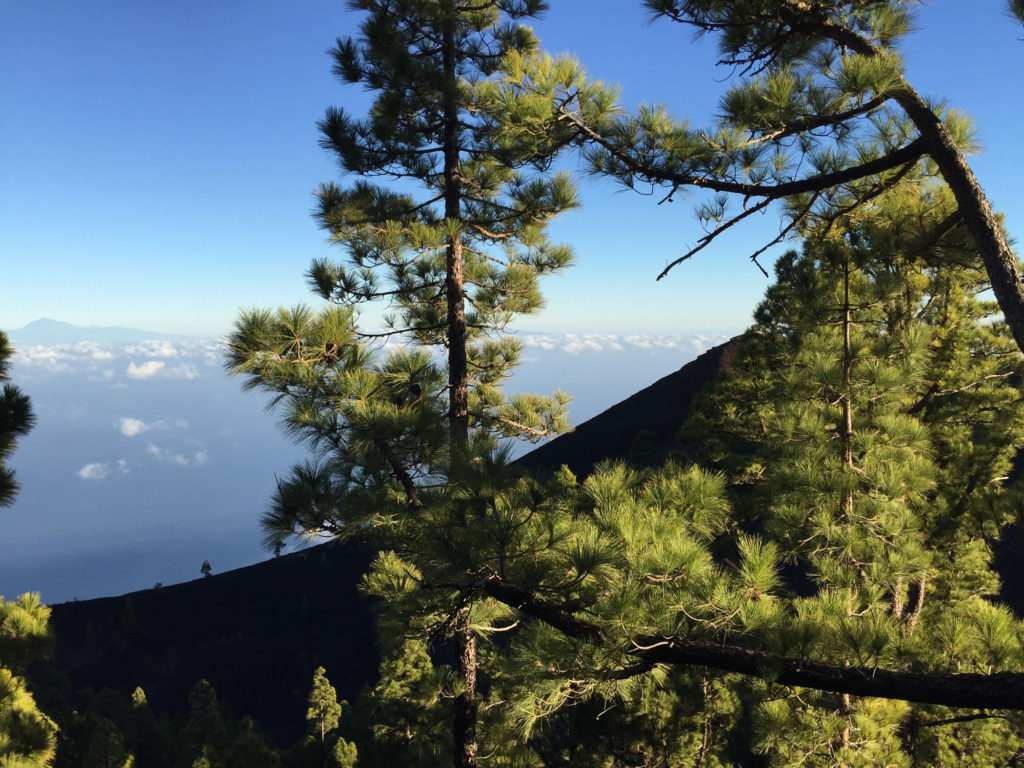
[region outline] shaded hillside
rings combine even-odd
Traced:
[[[322,664],[341,697],[353,700],[363,686],[376,678],[377,658],[374,642],[370,601],[356,590],[369,561],[369,552],[352,546],[331,543],[183,584],[136,592],[123,596],[53,605],[52,624],[57,640],[52,664],[70,679],[73,688],[105,686],[128,692],[141,685],[155,711],[183,712],[190,689],[201,678],[209,680],[226,706],[237,716],[250,715],[263,725],[279,744],[291,744],[303,734],[306,702],[314,668]]]
[[[549,471],[566,464],[578,477],[588,474],[594,465],[605,459],[626,459],[632,450],[641,452],[655,461],[664,458],[675,446],[675,436],[689,413],[694,399],[735,356],[740,336],[709,350],[676,371],[576,427],[573,432],[560,436],[518,459],[518,464],[534,471]]]

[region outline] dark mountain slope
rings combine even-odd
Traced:
[[[706,385],[713,381],[720,369],[728,366],[736,353],[739,336],[727,342],[712,348],[678,370],[578,426],[570,433],[558,437],[518,459],[516,463],[534,471],[551,471],[565,464],[578,476],[584,476],[600,461],[608,459],[626,459],[639,432],[653,433],[644,448],[656,457],[664,458],[675,446],[675,436],[689,413],[694,399]]]
[[[342,698],[353,699],[366,683],[376,679],[377,667],[370,601],[355,589],[369,564],[370,552],[352,546],[329,543],[233,571],[182,584],[136,592],[123,596],[53,605],[52,624],[57,640],[52,664],[70,679],[73,689],[109,687],[128,692],[141,685],[154,709],[178,713],[185,709],[189,691],[198,680],[206,678],[235,716],[250,715],[265,727],[280,745],[292,744],[304,733],[306,702],[314,668],[321,664]]]

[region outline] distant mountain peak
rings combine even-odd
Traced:
[[[38,345],[73,344],[81,342],[117,343],[130,343],[148,340],[170,341],[194,338],[183,334],[168,334],[118,326],[80,326],[64,321],[44,317],[33,321],[20,328],[7,331],[8,335],[14,345]]]

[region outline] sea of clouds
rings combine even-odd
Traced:
[[[259,519],[276,482],[305,452],[280,434],[265,394],[241,391],[241,381],[225,376],[221,341],[200,339],[142,340],[130,343],[107,343],[85,340],[72,343],[17,346],[11,379],[30,395],[39,420],[35,429],[20,442],[12,462],[22,489],[13,507],[2,511],[5,535],[0,542],[0,594],[9,597],[32,589],[51,602],[116,594],[197,578],[204,559],[218,572],[264,560]],[[509,381],[509,390],[547,393],[557,389],[573,394],[571,421],[576,425],[674,370],[727,337],[723,334],[523,334],[523,364]]]

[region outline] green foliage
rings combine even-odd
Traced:
[[[634,437],[627,456],[627,462],[631,465],[638,468],[656,466],[661,458],[660,452],[656,443],[657,433],[652,430],[641,430]]]
[[[55,710],[60,728],[54,768],[82,768],[86,766],[107,766],[115,768],[191,768],[198,766],[209,768],[277,768],[282,764],[281,755],[253,718],[245,717],[238,720],[226,716],[217,700],[216,692],[208,682],[200,680],[189,694],[187,716],[172,718],[165,714],[156,717],[150,709],[145,692],[139,686],[130,694],[106,688],[96,693],[87,688],[71,693],[61,709]],[[321,766],[330,763],[321,759],[318,752],[320,745],[318,741],[310,761],[298,760],[287,764],[299,766]],[[327,754],[334,746],[334,740],[328,739]]]
[[[717,0],[644,0],[655,17],[664,17],[719,40],[720,64],[728,68],[731,86],[721,101],[717,122],[698,128],[675,118],[667,107],[651,103],[631,112],[614,106],[614,97],[599,89],[576,89],[569,82],[539,84],[522,76],[514,87],[534,98],[550,98],[564,123],[575,128],[593,172],[615,178],[626,187],[650,193],[662,186],[662,202],[671,201],[679,190],[697,190],[696,214],[706,233],[692,248],[666,265],[657,278],[702,250],[737,223],[778,203],[783,220],[779,235],[750,255],[753,260],[787,238],[818,236],[841,217],[872,208],[874,199],[897,187],[909,175],[926,172],[942,178],[959,205],[959,216],[970,222],[977,263],[983,264],[1020,349],[1024,350],[1024,300],[1016,257],[965,157],[978,149],[966,116],[920,95],[905,77],[900,45],[913,26],[913,0],[847,0],[843,2],[726,2]]]
[[[14,354],[6,333],[0,331],[0,382],[3,386],[0,392],[0,507],[9,506],[14,502],[18,487],[14,477],[14,471],[7,467],[7,462],[16,447],[17,439],[28,433],[35,424],[35,417],[28,397],[17,387],[10,383],[9,378],[10,357]]]
[[[262,732],[251,718],[246,717],[242,719],[239,727],[227,750],[224,762],[225,768],[277,768],[281,765],[279,755]]]
[[[83,768],[131,768],[134,764],[134,757],[125,749],[123,737],[115,724],[104,718],[93,719],[89,726],[91,733],[82,764]]]
[[[578,203],[568,175],[547,171],[553,156],[569,138],[549,109],[544,113],[503,86],[504,68],[534,72],[536,42],[529,29],[516,23],[544,9],[538,2],[448,4],[390,3],[367,0],[355,4],[367,12],[360,40],[340,39],[334,51],[336,73],[348,82],[361,83],[378,94],[366,120],[356,120],[342,109],[330,109],[321,124],[324,147],[336,153],[342,170],[365,177],[348,188],[325,183],[318,193],[317,220],[346,251],[348,264],[316,261],[308,274],[315,292],[344,306],[384,301],[386,335],[401,335],[425,347],[448,347],[453,419],[461,425],[479,424],[501,435],[536,438],[565,427],[561,414],[564,398],[505,400],[497,387],[521,354],[516,339],[496,337],[516,315],[533,313],[543,305],[537,279],[562,270],[573,261],[569,247],[551,243],[543,231],[548,220]],[[416,181],[422,195],[395,191],[364,179],[376,175]],[[529,136],[506,129],[513,113],[534,129]],[[555,136],[544,142],[537,138],[553,131]]]
[[[337,699],[336,691],[327,678],[323,667],[317,667],[313,676],[312,689],[309,696],[306,718],[315,734],[319,737],[320,742],[324,743],[328,734],[336,728],[342,712],[342,708]]]
[[[682,186],[709,191],[696,205],[698,218],[710,233],[688,256],[704,247],[721,231],[774,199],[786,199],[787,233],[807,233],[834,210],[835,192],[866,200],[891,183],[885,175],[904,165],[896,161],[875,171],[832,178],[840,169],[857,169],[887,157],[913,139],[913,128],[895,100],[908,89],[897,45],[912,23],[908,2],[867,0],[822,4],[680,0],[645,0],[652,13],[685,24],[703,34],[717,35],[722,63],[740,75],[722,98],[717,125],[696,127],[676,119],[665,105],[646,104],[632,114],[614,105],[615,93],[605,88],[576,89],[568,78],[539,82],[522,75],[517,86],[527,95],[556,104],[564,121],[575,125],[586,144],[585,153],[594,171],[614,177],[628,188],[642,190],[661,183],[669,188],[667,200]],[[744,211],[729,213],[729,195],[745,196]],[[906,162],[913,166],[922,153],[909,153]],[[803,188],[793,186],[794,181],[809,180]]]
[[[43,657],[50,650],[52,639],[48,624],[50,612],[48,607],[40,603],[38,594],[28,593],[11,602],[0,599],[0,763],[34,768],[50,765],[54,755],[56,730],[54,723],[39,710],[32,695],[27,688],[23,677],[25,666],[32,661]]]
[[[339,737],[334,742],[330,749],[330,764],[331,768],[354,768],[358,760],[358,750],[355,744]]]
[[[401,764],[415,768],[451,764],[451,735],[445,732],[444,725],[451,716],[451,671],[445,668],[436,669],[422,639],[409,639],[399,644],[381,660],[379,681],[362,693],[351,709],[347,710],[339,729],[350,742],[340,737],[332,751],[338,753],[337,759],[347,759],[358,748],[359,764],[372,766]]]
[[[386,599],[383,624],[388,635],[438,633],[451,618],[449,605],[472,588],[471,623],[481,638],[502,637],[501,644],[480,646],[492,678],[483,727],[506,761],[542,755],[583,765],[610,760],[673,760],[696,751],[707,764],[743,762],[756,750],[776,765],[905,765],[925,754],[961,754],[966,732],[992,765],[1011,756],[1020,719],[961,718],[940,708],[776,686],[767,668],[761,681],[635,663],[631,656],[666,643],[728,644],[847,667],[983,672],[1020,669],[1022,626],[1009,612],[982,599],[999,587],[990,566],[991,543],[1020,507],[1019,489],[1007,477],[1024,425],[1017,389],[1022,363],[1005,326],[992,318],[996,307],[983,300],[984,276],[962,260],[965,232],[953,229],[921,253],[917,228],[927,233],[943,216],[949,199],[929,185],[914,185],[880,197],[868,216],[845,221],[780,262],[777,277],[729,375],[702,403],[687,434],[717,473],[679,464],[641,473],[618,464],[601,467],[580,484],[565,471],[546,481],[523,477],[483,455],[458,471],[455,490],[425,496],[418,516],[425,528],[415,542],[380,555],[366,580],[367,590]],[[587,712],[603,711],[624,729],[586,733]],[[919,747],[908,746],[907,732],[916,728]]]
[[[949,198],[931,186],[916,186],[886,194],[856,219],[785,257],[727,376],[705,398],[682,435],[707,462],[729,472],[746,524],[759,526],[810,583],[791,599],[798,619],[776,637],[777,652],[828,658],[842,665],[913,664],[927,669],[988,672],[1019,669],[1021,623],[1004,608],[986,601],[1000,586],[991,566],[991,547],[1020,507],[1020,488],[1008,480],[1024,424],[1019,395],[1022,360],[993,303],[984,300],[985,276],[964,257],[964,233],[954,230],[936,239],[924,237],[940,221]],[[947,710],[809,691],[779,695],[768,689],[754,716],[759,748],[777,765],[960,764],[995,765],[1012,755],[1020,718],[961,720]],[[969,757],[962,740],[968,731],[976,734]],[[844,437],[844,408],[848,405],[852,430]]]
[[[346,536],[372,541],[379,550],[363,589],[382,599],[383,676],[337,729],[358,744],[363,763],[475,765],[477,713],[484,751],[496,765],[733,765],[759,753],[772,765],[910,765],[917,759],[1009,761],[1020,722],[957,716],[938,708],[777,685],[773,660],[748,679],[656,661],[658,649],[717,652],[720,648],[831,664],[916,671],[986,671],[1019,668],[1021,626],[1007,611],[984,600],[999,587],[990,567],[991,544],[1017,512],[1020,494],[1008,478],[1024,416],[1016,389],[1023,371],[1005,327],[981,297],[987,287],[960,219],[965,200],[925,181],[935,171],[916,132],[949,140],[939,166],[972,148],[966,119],[919,99],[903,78],[898,42],[911,25],[908,2],[855,0],[846,3],[648,1],[653,11],[720,36],[724,61],[742,70],[722,104],[722,120],[710,130],[675,121],[665,107],[625,115],[615,106],[615,91],[587,81],[572,60],[546,58],[518,20],[540,10],[542,2],[422,3],[357,0],[366,14],[358,40],[338,40],[334,72],[377,96],[367,119],[330,109],[320,127],[342,170],[361,178],[346,187],[324,183],[318,192],[317,220],[343,249],[343,263],[317,260],[308,273],[313,289],[332,305],[319,311],[302,307],[244,312],[229,341],[228,370],[273,395],[285,429],[317,454],[281,482],[264,519],[268,548],[292,536]],[[556,151],[583,142],[592,168],[628,185],[694,186],[721,194],[698,204],[708,234],[696,251],[733,223],[782,200],[786,225],[780,236],[803,235],[808,244],[783,260],[731,375],[706,400],[687,432],[704,465],[601,466],[581,483],[566,470],[548,478],[528,478],[495,450],[504,436],[536,439],[564,428],[565,397],[504,397],[499,388],[521,351],[501,333],[515,316],[541,307],[538,279],[571,263],[571,252],[543,233],[546,221],[576,204],[569,179],[549,171]],[[423,641],[457,638],[455,669],[434,668]],[[320,722],[320,742],[339,764],[352,763],[356,748]],[[384,331],[369,334],[357,321],[360,306],[384,303]],[[367,342],[382,337],[405,345],[381,356]],[[651,448],[640,435],[631,458],[647,464]],[[744,195],[743,212],[729,216],[727,194]],[[588,717],[607,712],[608,731],[595,732]],[[455,721],[455,755],[439,725]],[[308,762],[313,738],[295,749]]]
[[[180,733],[186,753],[191,760],[208,760],[212,766],[222,766],[222,757],[230,741],[230,734],[214,688],[205,680],[199,680],[188,695],[188,714],[186,724]]]
[[[25,686],[24,679],[13,675],[9,669],[0,668],[0,760],[5,764],[30,767],[49,766],[54,754],[56,729],[52,721],[39,711],[31,694]]]

